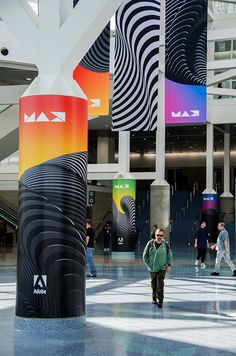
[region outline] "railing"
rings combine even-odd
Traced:
[[[189,196],[184,204],[179,210],[175,212],[174,216],[171,217],[172,225],[172,231],[174,223],[180,222],[186,215],[186,214],[189,209],[194,197],[195,197],[197,192],[199,188],[199,184],[198,182],[194,182],[192,190],[189,192]],[[171,192],[174,190],[174,186],[171,186],[172,189]]]
[[[18,224],[18,209],[14,205],[10,203],[5,199],[1,197],[0,198],[0,217],[7,221],[8,223],[16,228]]]
[[[94,228],[95,234],[96,238],[97,237],[99,233],[100,233],[108,219],[108,218],[110,214],[112,218],[112,211],[108,211],[104,216],[102,219],[102,221]]]

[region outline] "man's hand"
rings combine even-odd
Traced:
[[[167,266],[166,268],[166,272],[170,272],[171,268],[171,266]]]

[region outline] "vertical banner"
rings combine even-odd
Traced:
[[[84,92],[88,99],[88,114],[91,116],[109,115],[109,85],[110,75],[109,71],[110,63],[110,22],[105,28],[98,38],[94,43],[78,66],[75,69],[73,75],[74,78]]]
[[[160,27],[160,0],[124,0],[116,14],[115,62],[114,63],[114,87],[112,117],[112,125],[114,131],[147,131],[156,130],[157,126],[158,94],[159,45]]]
[[[16,316],[32,318],[65,318],[85,315],[85,272],[86,260],[85,256],[86,220],[86,202],[87,194],[86,190],[87,168],[87,100],[75,97],[55,95],[35,95],[20,98],[20,169],[18,241],[17,288]]]
[[[136,181],[131,179],[117,179],[113,181],[113,215],[112,238],[112,252],[133,252],[135,247],[136,220],[135,204],[136,196]]]
[[[215,242],[216,240],[217,234],[218,214],[218,195],[216,194],[202,194],[202,216],[201,220],[206,222],[207,226],[207,229],[210,234],[209,238],[210,242]]]
[[[165,39],[166,49],[165,74],[166,78],[165,83],[165,120],[167,124],[171,124],[206,123],[206,88],[207,66],[207,14],[208,0],[166,0],[166,28]]]

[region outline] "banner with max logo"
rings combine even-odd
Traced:
[[[206,123],[206,88],[207,66],[207,16],[208,0],[166,0],[166,9],[165,56],[166,60],[165,65],[165,120],[167,124]]]
[[[136,181],[131,179],[117,179],[113,181],[113,214],[112,237],[112,252],[129,252],[134,251],[135,244],[136,222],[135,199],[136,201]]]

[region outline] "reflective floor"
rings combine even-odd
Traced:
[[[0,356],[55,355],[84,355],[88,356],[113,355],[177,355],[181,356],[204,355],[232,355],[236,353],[236,278],[231,277],[231,270],[223,263],[220,277],[212,278],[209,273],[213,270],[214,257],[208,257],[206,269],[194,268],[194,251],[178,252],[174,253],[175,265],[166,280],[165,289],[165,297],[163,309],[159,309],[151,304],[151,293],[149,277],[140,257],[132,261],[112,261],[110,256],[96,255],[96,261],[98,272],[98,279],[87,279],[87,326],[71,337],[56,336],[50,337],[23,333],[14,330],[14,312],[16,281],[16,270],[15,266],[16,252],[14,248],[9,251],[5,249],[0,250]]]

